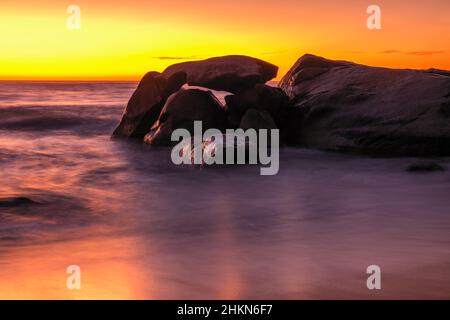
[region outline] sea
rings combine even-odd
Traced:
[[[281,149],[279,173],[274,176],[261,176],[259,165],[238,165],[210,167],[172,164],[169,149],[151,147],[136,141],[111,139],[111,134],[120,119],[129,98],[136,87],[137,82],[76,82],[0,81],[0,299],[399,299],[450,299],[450,159],[432,159],[448,170],[428,173],[413,173],[406,170],[408,166],[423,160],[414,158],[373,158],[308,149],[285,147]],[[380,288],[370,287],[371,266],[379,266]],[[73,266],[78,270],[79,289],[70,286]]]

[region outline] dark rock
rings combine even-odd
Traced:
[[[407,171],[410,172],[430,172],[441,171],[445,171],[444,167],[434,162],[418,162],[420,163],[415,163],[408,166]]]
[[[177,72],[168,77],[166,86],[163,92],[163,101],[167,100],[170,95],[178,91],[183,85],[187,83],[187,74],[184,72]]]
[[[163,73],[167,78],[175,73],[182,71],[187,73],[187,84],[194,86],[199,86],[221,91],[238,92],[246,88],[250,88],[258,84],[263,84],[277,76],[278,67],[267,62],[251,57],[239,55],[231,55],[229,56],[217,57],[204,60],[179,63],[169,66]]]
[[[171,77],[167,78],[157,72],[149,72],[143,77],[128,103],[120,123],[113,133],[113,137],[129,137],[142,138],[150,129],[158,117],[165,102],[170,95],[180,89],[186,82],[186,74],[182,72],[174,73]]]
[[[448,98],[448,101],[443,102],[440,109],[442,116],[449,118],[450,118],[450,94]]]
[[[0,207],[11,207],[24,206],[29,205],[38,204],[38,203],[28,198],[24,197],[13,197],[9,198],[0,198]]]
[[[233,128],[240,126],[241,120],[245,113],[250,109],[260,110],[268,112],[278,128],[280,129],[281,139],[285,141],[286,133],[285,127],[286,128],[289,121],[292,105],[288,96],[279,88],[263,85],[257,85],[253,88],[249,88],[235,95],[230,95],[225,97],[228,120]]]
[[[339,67],[343,67],[355,65],[351,62],[339,61],[334,61],[308,54],[306,54],[300,58],[281,80],[279,86],[287,93],[290,98],[295,98],[302,93],[295,89],[300,83],[306,81],[311,80],[325,73],[331,69]]]
[[[149,132],[153,125],[157,120],[162,109],[169,96],[180,89],[186,82],[186,73],[182,72],[177,72],[168,78],[166,86],[162,94],[162,98],[160,102],[151,108],[143,115],[136,128],[132,133],[131,137],[135,137],[141,139]]]
[[[240,127],[244,130],[250,129],[257,129],[255,130],[264,129],[277,129],[276,125],[270,114],[266,110],[249,109],[242,118],[240,123]]]
[[[450,76],[450,71],[446,70],[437,69],[433,68],[426,70],[428,72],[440,75],[446,76]]]
[[[376,155],[397,156],[404,155],[427,156],[450,155],[450,118],[446,116],[449,101],[450,77],[423,70],[407,70],[372,67],[341,61],[333,61],[310,55],[305,55],[296,63],[282,80],[279,85],[295,103],[294,109],[291,113],[289,127],[290,142],[296,145],[315,148],[348,151]]]
[[[225,112],[221,104],[210,91],[206,91],[197,89],[190,89],[186,90],[182,89],[169,97],[157,121],[150,131],[145,137],[144,142],[154,145],[168,145],[172,144],[171,139],[171,135],[173,131],[179,128],[184,128],[190,131],[192,136],[194,132],[194,120],[202,121],[202,126],[203,130],[214,128],[221,130],[225,129],[227,124]]]

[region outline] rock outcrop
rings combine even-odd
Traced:
[[[210,91],[195,89],[182,89],[170,96],[167,101],[160,114],[158,119],[149,133],[144,137],[144,142],[154,145],[168,145],[172,144],[171,139],[171,135],[173,131],[179,128],[188,129],[192,136],[194,133],[194,121],[201,120],[203,130],[214,128],[223,130],[227,127],[226,115],[223,107],[220,103]]]
[[[145,142],[155,145],[171,144],[171,133],[178,128],[185,128],[193,132],[194,120],[201,120],[204,130],[211,128],[279,129],[282,142],[297,146],[387,156],[450,156],[450,72],[436,69],[422,70],[402,70],[366,66],[344,61],[335,61],[307,54],[299,59],[282,80],[278,89],[264,84],[275,77],[278,67],[258,59],[236,55],[176,64],[169,67],[162,73],[150,72],[142,80],[130,100],[114,136],[145,138]],[[225,109],[210,91],[195,89],[181,89],[186,84],[234,93],[225,98],[226,105]]]
[[[128,103],[118,127],[113,131],[113,137],[130,137],[143,138],[157,119],[165,102],[170,95],[180,89],[186,82],[186,74],[182,72],[174,73],[170,77],[166,77],[157,72],[149,72],[143,77]]]
[[[234,93],[239,92],[246,88],[254,87],[257,84],[263,84],[277,76],[278,67],[262,60],[246,56],[238,55],[229,55],[231,56],[216,57],[199,61],[193,61],[180,63],[169,66],[163,73],[164,76],[169,77],[178,72],[185,72],[187,75],[187,83],[192,86],[199,86],[220,91],[226,91]]]
[[[396,156],[410,155],[425,156],[450,155],[450,77],[444,71],[416,70],[405,70],[371,67],[343,61],[333,61],[311,55],[306,55],[299,59],[282,80],[280,86],[292,100],[295,105],[290,115],[289,131],[290,143],[306,147],[346,151],[375,155]]]

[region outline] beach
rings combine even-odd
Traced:
[[[226,166],[210,168],[195,166],[175,166],[170,159],[170,148],[146,146],[141,143],[111,139],[111,133],[121,117],[124,107],[137,84],[133,82],[13,82],[1,81],[0,86],[0,167],[2,173],[0,219],[0,299],[55,299],[224,299],[393,298],[450,298],[450,258],[449,171],[418,174],[407,172],[406,168],[418,160],[414,158],[375,158],[288,147],[280,149],[280,170],[276,176],[260,176],[258,166]],[[371,264],[380,266],[382,271],[382,291],[369,291],[366,286],[366,268]],[[82,290],[67,290],[66,285],[66,267],[77,264],[81,268]],[[445,168],[449,168],[449,159],[434,159]]]

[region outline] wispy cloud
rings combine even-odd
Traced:
[[[441,54],[446,52],[441,50],[437,51],[430,51],[432,50],[426,51],[428,50],[420,51],[410,51],[406,52],[399,50],[386,50],[378,52],[381,54],[403,54],[421,56],[430,55]]]
[[[383,50],[385,51],[381,51],[378,53],[385,54],[391,54],[402,53],[402,51],[398,50]]]
[[[413,52],[409,52],[406,54],[413,55],[417,55],[421,56],[428,55],[432,55],[445,53],[445,51],[411,51]]]
[[[200,57],[201,56],[193,55],[191,56],[163,56],[153,57],[153,59],[164,60],[182,60],[195,59]]]

